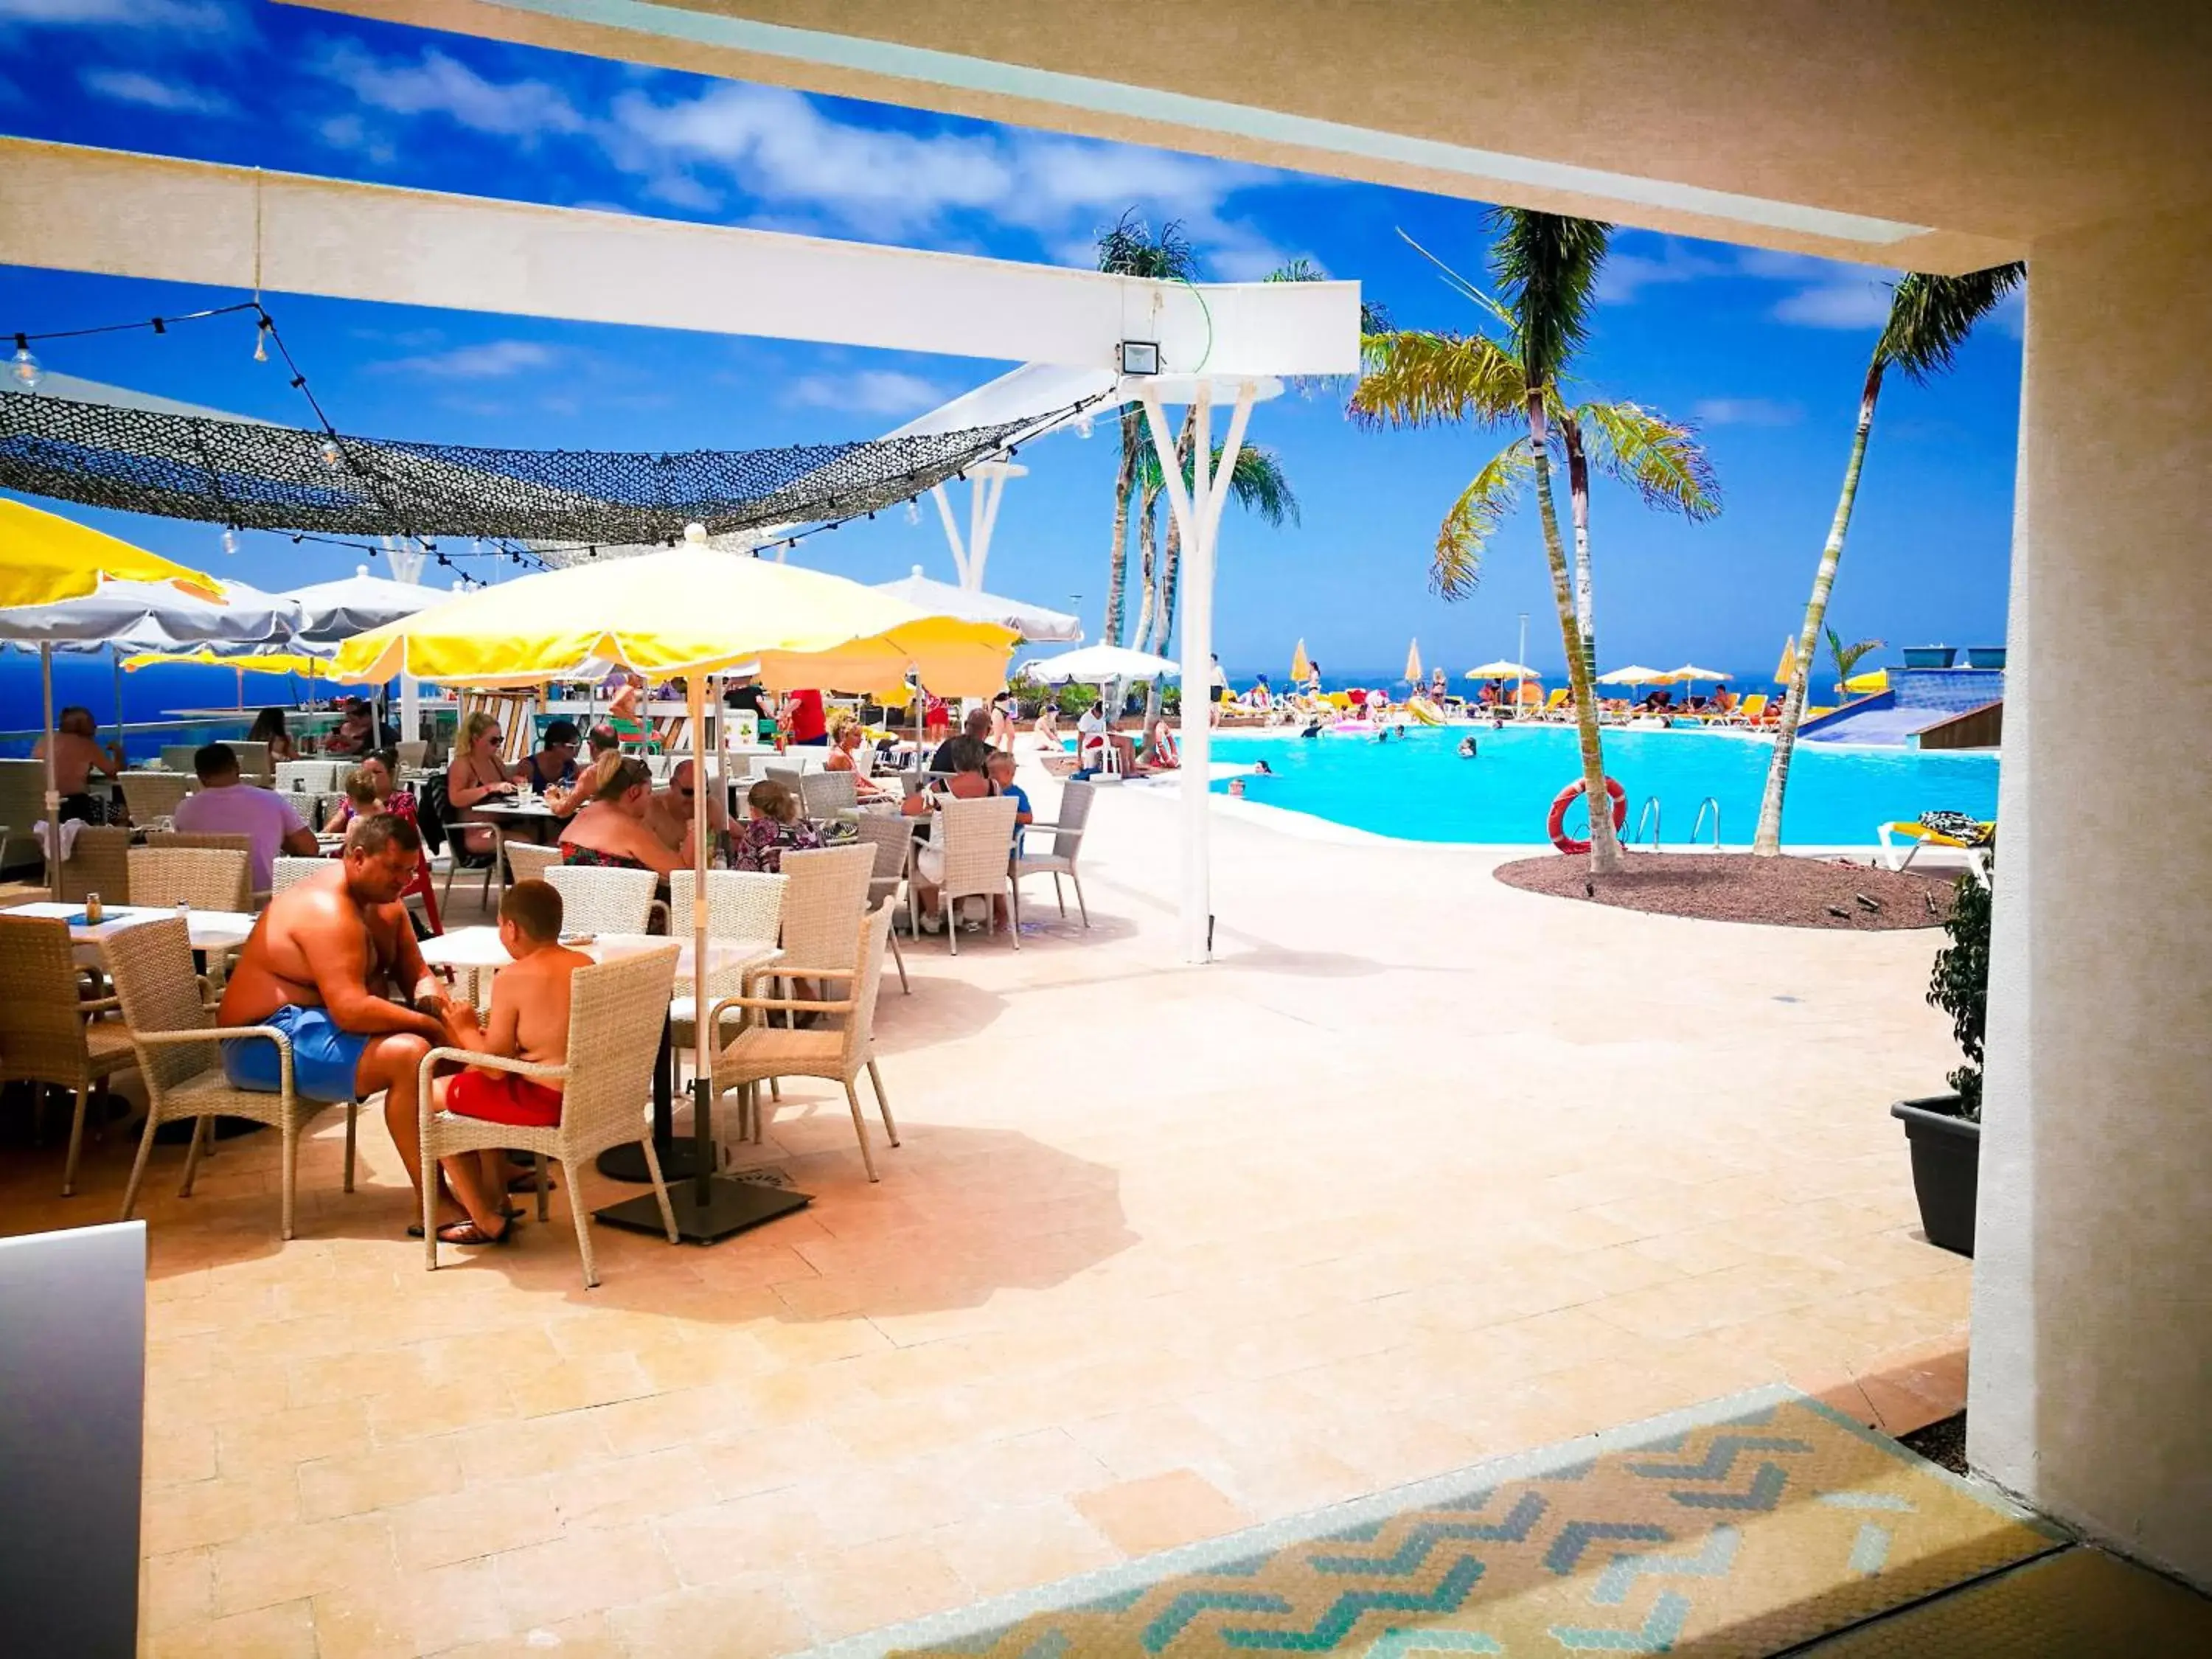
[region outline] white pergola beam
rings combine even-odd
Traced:
[[[1358,369],[1358,285],[1350,283],[1187,285],[1060,268],[339,180],[106,149],[0,138],[0,263],[234,289],[318,295],[352,300],[1093,368],[1111,367],[1121,340],[1157,341],[1165,368],[1221,374],[1338,374]]]

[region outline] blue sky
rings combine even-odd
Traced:
[[[233,0],[0,0],[0,130],[27,136],[408,185],[1054,263],[1090,264],[1092,236],[1127,208],[1182,222],[1213,278],[1255,279],[1293,255],[1359,282],[1402,325],[1472,328],[1477,319],[1398,235],[1401,229],[1471,276],[1481,273],[1480,204],[581,58]],[[1723,516],[1699,527],[1651,514],[1622,490],[1600,484],[1592,515],[1601,664],[1697,661],[1764,674],[1796,623],[1831,514],[1866,360],[1887,297],[1879,270],[1627,231],[1618,235],[1583,374],[1592,392],[1638,400],[1699,424],[1726,496]],[[337,425],[368,435],[573,448],[740,447],[872,435],[998,372],[974,361],[275,296],[269,305]],[[1449,605],[1427,591],[1435,523],[1501,436],[1472,430],[1375,435],[1351,428],[1333,398],[1289,396],[1259,410],[1252,434],[1279,453],[1304,509],[1296,529],[1227,521],[1215,625],[1224,660],[1240,671],[1282,668],[1298,636],[1330,671],[1395,667],[1415,635],[1427,659],[1457,665],[1512,651],[1522,611],[1535,664],[1561,661],[1534,515],[1524,512],[1497,537],[1474,596]],[[1983,644],[2002,639],[2020,374],[2018,304],[1986,325],[1949,377],[1924,390],[1892,380],[1831,617],[1845,636]],[[1081,611],[1096,638],[1109,538],[1114,448],[1103,431],[1025,447],[1032,475],[1008,489],[989,573],[994,590]],[[41,348],[47,367],[273,419],[301,418],[277,367],[252,364],[251,323],[235,319]],[[0,331],[45,331],[231,301],[222,291],[0,266]],[[216,527],[106,515],[101,522],[148,545],[275,587],[343,574],[355,556],[257,534],[224,562]],[[796,556],[866,580],[953,572],[933,514],[854,526]]]

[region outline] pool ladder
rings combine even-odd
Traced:
[[[1660,799],[1655,795],[1647,797],[1639,811],[1637,828],[1630,845],[1642,845],[1648,826],[1650,835],[1650,847],[1655,852],[1660,850],[1663,813]],[[1711,846],[1717,852],[1721,844],[1721,807],[1717,797],[1706,796],[1699,804],[1688,843],[1694,846],[1704,830],[1709,813],[1712,823]]]

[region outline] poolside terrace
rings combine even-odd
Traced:
[[[791,1085],[763,1152],[814,1206],[722,1246],[699,1249],[602,1229],[600,1289],[583,1290],[565,1215],[425,1275],[403,1172],[374,1114],[363,1119],[362,1188],[342,1194],[336,1122],[302,1156],[300,1237],[278,1243],[273,1136],[226,1144],[188,1201],[173,1197],[180,1149],[161,1154],[143,1207],[152,1249],[143,1627],[152,1655],[781,1653],[1756,1386],[1786,1381],[1897,1432],[1955,1410],[1963,1400],[1970,1264],[1923,1243],[1889,1099],[1925,1091],[1953,1061],[1945,1022],[1921,1001],[1932,933],[1837,936],[1683,921],[1537,898],[1488,879],[1506,851],[1289,834],[1267,814],[1221,811],[1216,824],[1216,966],[1176,963],[1175,801],[1133,785],[1102,799],[1084,858],[1094,928],[1061,921],[1037,883],[1020,952],[1000,940],[909,950],[914,994],[882,998],[883,1069],[905,1140],[865,1182],[842,1098]],[[9,1232],[110,1218],[128,1169],[129,1139],[111,1131],[67,1200],[57,1199],[58,1146],[10,1157],[0,1178]]]

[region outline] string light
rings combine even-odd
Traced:
[[[332,471],[337,471],[343,464],[343,457],[342,450],[334,439],[325,438],[319,447],[319,455],[324,465]]]
[[[917,501],[910,497],[905,504],[905,514],[906,522],[910,526],[919,526],[921,521],[921,514]]]
[[[235,556],[240,550],[240,540],[234,528],[227,526],[222,533],[221,541],[222,550],[227,556]]]
[[[38,358],[29,350],[27,335],[20,332],[15,335],[15,349],[9,371],[11,379],[26,391],[35,391],[44,378],[44,370]]]
[[[255,346],[252,359],[258,363],[265,363],[268,360],[266,343],[266,333],[273,327],[273,324],[264,311],[258,316],[255,335]]]

